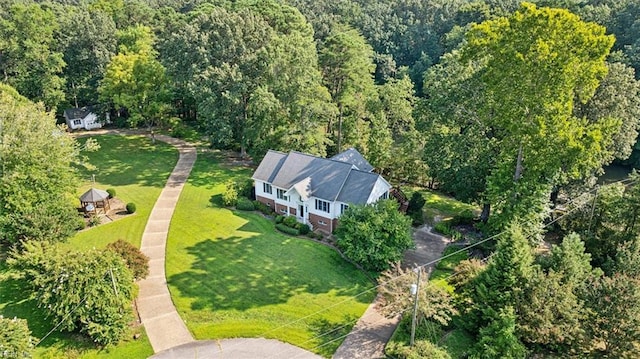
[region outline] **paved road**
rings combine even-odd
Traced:
[[[163,351],[152,356],[151,359],[246,359],[322,359],[322,357],[309,352],[289,344],[275,340],[259,338],[245,339],[240,338],[238,339],[227,339],[216,341],[211,340],[207,341],[197,341]]]
[[[386,318],[377,311],[377,298],[368,308],[333,356],[333,359],[368,359],[385,358],[384,347],[392,335],[399,322],[400,318]],[[410,268],[432,262],[438,259],[450,241],[445,237],[432,233],[430,226],[423,226],[414,231],[413,237],[417,248],[406,251],[402,264]],[[434,262],[426,268],[431,269],[435,266]]]

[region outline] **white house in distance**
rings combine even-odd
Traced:
[[[388,198],[391,185],[380,175],[372,172],[373,168],[356,149],[351,148],[329,159],[314,156],[294,151],[287,153],[269,150],[252,177],[255,183],[256,199],[274,209],[277,214],[295,216],[300,222],[309,224],[312,229],[331,234],[336,227],[340,216],[351,204],[363,205],[373,203],[379,200]]]
[[[89,106],[79,108],[72,108],[64,110],[64,115],[67,125],[70,130],[83,129],[90,130],[100,128],[102,127],[102,123],[98,120],[98,116],[93,111],[93,107]]]

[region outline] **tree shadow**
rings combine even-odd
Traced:
[[[285,303],[294,296],[300,294],[319,294],[332,292],[340,296],[350,296],[355,295],[367,289],[364,281],[353,280],[355,276],[362,276],[352,265],[344,261],[338,254],[320,247],[318,244],[284,236],[258,234],[250,237],[242,237],[236,236],[227,238],[207,239],[187,248],[188,254],[196,258],[190,270],[171,276],[168,280],[169,285],[176,287],[183,296],[194,298],[190,309],[197,310],[244,310],[269,305]],[[243,226],[242,230],[255,231],[261,229],[250,221]],[[359,296],[355,300],[368,303],[371,296]]]
[[[324,318],[311,321],[309,327],[315,339],[316,339],[315,346],[317,353],[325,357],[329,357],[333,355],[349,333],[358,320],[358,317],[351,315],[345,315],[340,321],[332,322]]]
[[[188,183],[197,187],[208,187],[212,188],[217,185],[224,185],[228,180],[232,179],[245,178],[250,177],[254,169],[244,166],[224,165],[224,158],[218,151],[210,152],[198,153],[198,159],[195,164],[194,168],[189,177]]]
[[[163,187],[179,158],[178,152],[173,146],[160,142],[153,143],[148,138],[141,136],[100,135],[95,137],[100,146],[99,150],[85,154],[89,164],[95,166],[94,170],[82,167],[78,167],[80,175],[83,179],[89,179],[94,174],[97,181],[114,186],[122,186],[134,184],[153,187]],[[81,138],[79,142],[84,143],[87,139]]]
[[[5,306],[0,310],[0,314],[7,318],[11,318],[15,317],[27,320],[28,326],[31,331],[33,336],[39,340],[45,337],[56,324],[47,317],[47,312],[38,307],[37,303],[31,296],[32,292],[29,285],[26,280],[15,276],[7,268],[5,263],[0,263],[0,302]],[[97,348],[88,337],[76,333],[64,332],[55,330],[38,345],[41,347],[55,347],[65,352],[80,352]]]

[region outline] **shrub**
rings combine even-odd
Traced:
[[[79,231],[85,229],[87,224],[84,219],[85,218],[79,217],[78,218],[78,222],[76,228]]]
[[[280,215],[276,215],[275,219],[275,223],[278,224],[282,223],[284,219],[284,216]]]
[[[380,271],[388,268],[389,264],[400,260],[405,250],[414,246],[410,231],[410,219],[397,210],[397,202],[393,200],[381,200],[372,205],[360,206],[350,206],[348,211],[342,214],[336,233],[338,247],[346,257],[360,265],[366,270],[373,271]]]
[[[302,235],[306,235],[310,233],[310,229],[309,225],[303,223],[299,223],[298,228],[300,234]]]
[[[136,212],[136,207],[135,203],[131,202],[130,202],[126,204],[126,210],[128,214],[132,214]]]
[[[17,318],[9,319],[0,315],[0,357],[15,358],[30,358],[34,347],[35,338],[31,337],[31,332],[28,327],[26,320]]]
[[[280,231],[284,233],[286,233],[295,236],[299,235],[299,233],[298,229],[287,226],[283,223],[278,223],[280,224],[276,224],[276,228]]]
[[[124,260],[127,267],[133,274],[135,279],[137,280],[145,278],[149,272],[149,258],[136,247],[130,243],[120,239],[107,245],[107,249],[112,251],[119,255]]]
[[[247,178],[247,179],[243,181],[236,184],[238,193],[239,196],[244,197],[245,197],[252,200],[255,199],[255,193],[254,182],[251,178]]]
[[[415,345],[411,347],[403,343],[395,342],[389,344],[385,352],[390,355],[399,359],[420,359],[424,358],[435,359],[451,359],[451,357],[446,350],[441,348],[427,340],[416,340]]]
[[[286,216],[283,220],[283,222],[281,222],[289,227],[294,228],[298,229],[297,228],[297,225],[298,223],[295,217],[293,216]]]
[[[434,230],[437,232],[447,236],[451,234],[451,227],[449,222],[447,221],[443,221],[436,223],[434,226]]]
[[[247,198],[243,197],[239,198],[236,207],[239,210],[247,211],[251,211],[255,210],[255,207],[253,202]]]
[[[222,193],[222,197],[223,205],[228,207],[236,205],[238,200],[238,187],[235,181],[231,180],[226,182],[224,192]]]
[[[256,201],[253,202],[256,209],[260,211],[262,213],[266,215],[270,215],[274,213],[274,210],[270,207],[261,202],[260,202],[256,200]]]
[[[425,223],[424,216],[422,211],[418,211],[420,212],[407,213],[412,220],[412,225],[415,226],[420,226],[424,224]]]
[[[412,195],[408,205],[407,211],[407,215],[411,217],[413,226],[416,226],[424,224],[423,208],[426,202],[423,196],[420,192],[416,191]]]
[[[108,188],[106,191],[109,195],[109,199],[111,199],[115,197],[116,195],[116,190],[112,188]]]
[[[472,224],[474,221],[475,216],[472,210],[468,209],[466,209],[461,212],[452,218],[451,223],[451,225],[455,226],[458,225],[463,225]]]
[[[90,227],[97,226],[101,223],[101,220],[99,216],[95,215],[91,215],[91,216],[89,219],[88,224]]]

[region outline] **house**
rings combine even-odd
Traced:
[[[336,228],[340,215],[352,204],[360,205],[373,203],[379,200],[388,198],[391,186],[381,175],[372,172],[373,168],[356,149],[351,148],[329,159],[314,156],[294,151],[287,153],[270,150],[261,162],[252,177],[255,183],[256,199],[274,209],[277,214],[295,216],[299,222],[306,223],[314,230],[330,233]]]
[[[72,108],[64,110],[64,115],[67,125],[70,130],[83,129],[89,130],[103,127],[102,126],[102,123],[98,120],[98,116],[93,112],[94,108],[90,106],[79,108]]]

